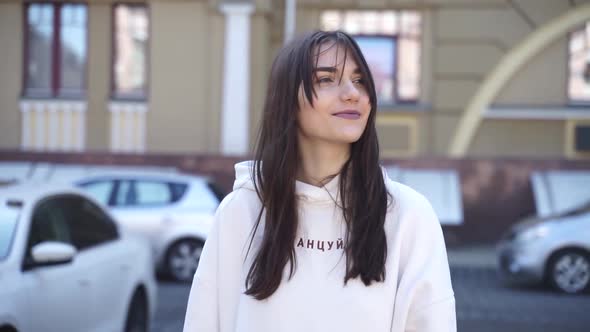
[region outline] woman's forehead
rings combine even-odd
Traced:
[[[327,42],[318,46],[317,50],[314,52],[314,56],[316,64],[315,68],[324,67],[335,67],[339,69],[346,63],[347,70],[349,66],[353,70],[358,66],[351,51],[347,46],[334,42]]]

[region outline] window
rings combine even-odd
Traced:
[[[590,103],[590,25],[588,22],[584,27],[571,33],[569,43],[569,67],[568,90],[568,96],[571,103]]]
[[[135,198],[135,204],[140,205],[145,205],[166,204],[172,202],[172,195],[169,187],[167,183],[147,181],[139,181],[135,183],[135,189],[136,193]]]
[[[31,226],[29,237],[29,249],[38,244],[47,241],[53,241],[71,244],[71,233],[67,221],[63,205],[60,204],[59,199],[48,199],[37,206],[34,211]]]
[[[87,8],[85,4],[77,3],[48,2],[41,3],[33,2],[25,5],[26,20],[25,41],[25,72],[23,95],[30,97],[49,97],[78,98],[84,95],[87,57]]]
[[[72,244],[79,250],[104,243],[116,239],[118,236],[116,227],[114,223],[100,208],[83,197],[75,196],[60,197],[60,203],[64,210],[69,227],[71,231]]]
[[[169,183],[157,181],[135,180],[122,180],[119,183],[115,201],[117,206],[158,206],[172,203],[183,195],[186,188],[179,187],[177,186],[173,188]]]
[[[109,204],[112,193],[114,186],[114,182],[109,180],[102,181],[96,181],[80,184],[88,194],[101,203],[105,205]]]
[[[113,50],[114,54],[112,68],[112,97],[116,99],[145,99],[147,95],[147,71],[149,28],[149,24],[147,8],[144,4],[116,4],[113,8]]]
[[[323,30],[344,30],[353,36],[361,48],[373,75],[379,104],[417,103],[420,97],[420,80],[421,72],[420,68],[421,54],[421,15],[414,11],[324,11],[321,16],[321,25]]]

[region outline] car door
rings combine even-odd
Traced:
[[[84,197],[78,196],[69,196],[68,211],[66,218],[72,231],[72,242],[80,251],[79,257],[92,262],[90,280],[93,287],[91,296],[88,296],[86,303],[89,307],[88,325],[84,331],[113,331],[119,329],[123,321],[133,286],[130,279],[131,264],[133,264],[133,259],[119,236],[117,228],[113,220],[96,204]]]
[[[64,201],[65,197],[58,196],[48,198],[37,204],[34,208],[28,235],[27,248],[23,263],[23,282],[26,286],[29,299],[31,318],[30,322],[32,331],[82,331],[88,329],[87,317],[89,313],[88,298],[92,296],[92,286],[90,281],[92,272],[91,268],[92,263],[77,253],[72,262],[51,266],[28,267],[32,261],[31,248],[36,244],[47,241],[54,241],[72,244],[72,232],[66,219],[67,211],[67,205]]]
[[[173,200],[172,192],[168,183],[163,181],[134,179],[132,180],[123,180],[119,182],[115,198],[115,203],[112,210],[119,222],[128,230],[132,232],[143,236],[153,243],[166,231],[173,217],[171,213],[170,205]]]

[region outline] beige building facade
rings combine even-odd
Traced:
[[[82,52],[74,44],[70,45],[83,59],[81,93],[73,96],[60,94],[69,79],[66,62],[53,61],[49,83],[55,93],[36,95],[30,92],[36,77],[48,81],[37,73],[43,70],[37,52],[44,44],[37,44],[31,27],[38,14],[30,9],[40,2],[5,0],[0,2],[0,149],[51,152],[101,151],[135,153],[246,154],[253,143],[262,109],[267,77],[274,54],[284,41],[289,0],[224,1],[218,0],[183,0],[48,2],[51,6],[73,4],[84,7],[68,22],[69,12],[54,7],[52,24],[46,25],[40,17],[37,27],[57,26],[55,20],[60,20],[61,40],[82,40]],[[589,2],[576,0],[297,0],[294,13],[296,33],[323,28],[340,28],[363,39],[368,50],[375,46],[375,61],[384,61],[383,80],[386,102],[380,103],[377,121],[383,158],[436,156],[485,158],[506,157],[556,159],[590,158],[590,90],[585,73],[590,56]],[[136,22],[129,39],[119,38],[125,20],[116,16],[128,9]],[[52,56],[67,54],[66,49],[50,38]],[[144,66],[124,77],[125,64]],[[408,38],[404,34],[404,19],[408,19]],[[236,150],[230,148],[238,142],[246,147]],[[236,40],[247,42],[236,50]],[[241,119],[236,127],[232,119]]]

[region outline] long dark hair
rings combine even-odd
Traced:
[[[295,274],[296,264],[295,241],[298,226],[297,201],[295,194],[296,173],[299,165],[297,134],[298,91],[301,85],[307,101],[313,106],[314,84],[314,71],[319,54],[320,45],[330,43],[344,51],[345,58],[350,54],[358,65],[370,100],[371,110],[366,127],[359,140],[351,144],[351,155],[340,171],[340,202],[347,228],[345,242],[346,272],[343,282],[359,277],[365,285],[384,280],[387,248],[384,226],[388,197],[379,163],[379,149],[375,125],[377,102],[373,79],[366,62],[357,43],[347,33],[317,31],[290,42],[280,50],[273,63],[268,84],[263,116],[255,152],[255,159],[252,174],[256,191],[262,202],[262,207],[253,230],[250,246],[265,211],[263,237],[246,279],[246,293],[259,300],[267,298],[273,294],[280,285],[285,266],[289,263],[289,279]]]

